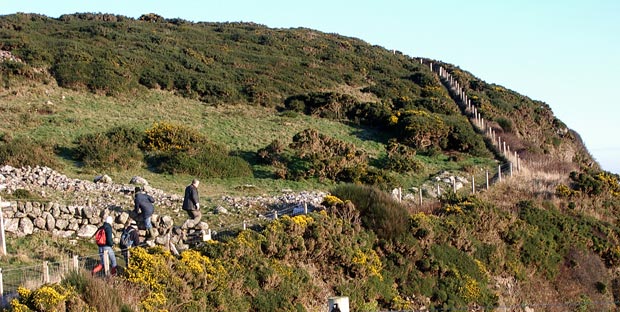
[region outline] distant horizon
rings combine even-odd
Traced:
[[[59,0],[52,4],[44,0],[16,1],[0,0],[0,16],[19,12],[42,14],[55,19],[64,14],[85,13],[106,13],[136,18],[144,14],[153,13],[168,18],[179,18],[194,22],[252,22],[272,28],[308,28],[355,38],[392,50],[397,50],[409,56],[433,59],[452,64],[489,83],[500,85],[533,99],[547,103],[551,108],[555,116],[580,135],[587,149],[604,170],[620,174],[620,140],[614,140],[611,134],[620,133],[620,101],[614,91],[620,80],[616,73],[620,71],[620,22],[620,1],[600,0],[591,2],[550,0],[543,2],[526,0],[515,3],[483,0],[464,2],[453,0],[439,0],[431,3],[413,0],[387,0],[381,3],[367,0],[349,1],[332,1],[320,0],[292,3],[280,0],[268,0],[260,2],[237,0],[197,3],[192,1],[178,0],[173,2],[153,0],[86,2]]]

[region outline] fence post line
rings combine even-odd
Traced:
[[[506,142],[504,139],[503,144],[503,154],[506,155]]]
[[[513,173],[513,166],[511,161],[509,164],[509,170],[510,168],[509,174],[510,172],[510,177],[512,177]]]
[[[77,255],[73,255],[73,268],[76,272],[79,268],[79,257]]]
[[[49,283],[50,281],[49,269],[49,265],[48,261],[44,261],[43,264],[43,282],[45,283]]]
[[[489,190],[489,172],[490,171],[486,170],[486,190]]]
[[[498,165],[498,177],[500,183],[502,179],[501,165]]]
[[[103,252],[103,263],[105,276],[109,276],[110,272],[110,262],[109,258],[108,251],[106,248]]]

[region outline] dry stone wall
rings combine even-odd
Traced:
[[[27,190],[37,198],[12,201],[11,208],[4,208],[3,215],[6,232],[19,236],[29,235],[39,231],[46,231],[57,237],[90,239],[107,216],[112,216],[114,221],[113,227],[117,232],[116,243],[120,237],[120,232],[128,220],[136,218],[133,214],[133,192],[136,185],[114,183],[102,175],[95,178],[96,182],[70,178],[47,167],[30,167],[16,168],[4,165],[0,170],[0,185],[4,186],[5,192],[12,194],[18,190]],[[284,189],[281,196],[222,196],[221,201],[223,206],[217,206],[212,210],[217,213],[241,213],[250,209],[266,211],[284,209],[306,203],[312,209],[319,206],[326,193],[322,192],[294,192]],[[152,221],[157,237],[153,243],[167,245],[170,241],[180,250],[187,248],[189,238],[206,233],[210,227],[204,221],[192,228],[175,225],[172,216],[153,214]],[[183,197],[175,194],[168,194],[161,190],[150,187],[147,181],[135,176],[130,182],[141,181],[149,195],[153,196],[157,210],[165,207],[173,211],[178,211]],[[145,232],[142,228],[140,235],[144,238]]]

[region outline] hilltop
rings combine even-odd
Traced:
[[[145,271],[161,280],[133,280],[131,286],[142,291],[140,298],[125,298],[123,288],[115,296],[138,307],[156,307],[173,311],[204,307],[214,310],[316,310],[329,295],[349,295],[356,310],[521,306],[523,302],[573,304],[586,309],[593,301],[613,305],[619,296],[620,230],[617,226],[620,190],[617,176],[601,171],[577,134],[556,118],[548,105],[481,79],[453,64],[410,56],[356,39],[304,28],[274,29],[252,23],[195,23],[148,14],[136,19],[116,15],[83,13],[51,18],[31,13],[0,16],[0,66],[3,78],[0,93],[0,164],[16,167],[45,165],[72,178],[91,180],[96,175],[107,174],[117,181],[128,181],[135,175],[145,177],[154,187],[176,198],[193,177],[201,177],[207,209],[213,209],[222,195],[263,196],[284,191],[329,191],[320,209],[312,214],[279,220],[175,258],[160,250],[140,251]],[[488,125],[523,160],[523,169],[512,178],[474,195],[464,187],[454,194],[442,177],[471,179],[487,172],[497,182],[498,170],[509,161],[473,123],[437,74],[438,65],[451,73]],[[424,204],[413,201],[397,202],[383,192],[400,186],[406,195],[424,194]],[[66,192],[43,192],[33,186],[29,200],[68,200]],[[98,283],[82,276],[67,283]],[[81,299],[94,306],[97,299],[80,293]],[[0,194],[5,198],[18,199],[12,190]],[[178,213],[171,204],[160,209]],[[160,287],[172,280],[170,288]]]

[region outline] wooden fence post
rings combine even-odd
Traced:
[[[0,268],[0,299],[2,299],[2,302],[4,298],[3,297],[4,290],[3,289],[3,277],[2,268]]]
[[[489,190],[489,172],[490,171],[486,170],[486,190]]]
[[[107,249],[103,251],[103,263],[105,276],[109,276],[110,272],[110,261],[108,251]]]
[[[1,249],[0,251],[2,256],[6,256],[7,255],[6,246],[6,240],[4,224],[3,212],[3,208],[11,207],[10,206],[10,202],[3,202],[1,196],[0,199],[0,239]]]
[[[49,268],[49,264],[48,261],[44,261],[43,264],[43,282],[47,284],[48,283],[50,282]]]
[[[473,173],[472,176],[472,194],[475,194],[475,177]]]
[[[76,272],[79,268],[79,257],[77,255],[73,255],[73,268]]]
[[[513,166],[511,161],[509,164],[509,172],[511,178],[513,174]]]
[[[437,188],[437,197],[439,198],[441,194],[440,193],[440,187],[438,183]]]
[[[303,203],[304,210],[304,214],[308,214],[308,203],[306,202]]]
[[[277,219],[278,219],[278,211],[276,210],[274,210],[274,220]]]
[[[457,188],[456,190],[456,178],[455,176],[452,182],[453,182],[453,191],[456,195]]]
[[[420,186],[419,191],[419,205],[421,206],[423,202],[422,195],[422,189]]]
[[[502,172],[501,165],[498,165],[498,182],[501,182],[502,178]]]
[[[243,220],[243,230],[246,230],[247,229],[246,224],[246,220]]]

